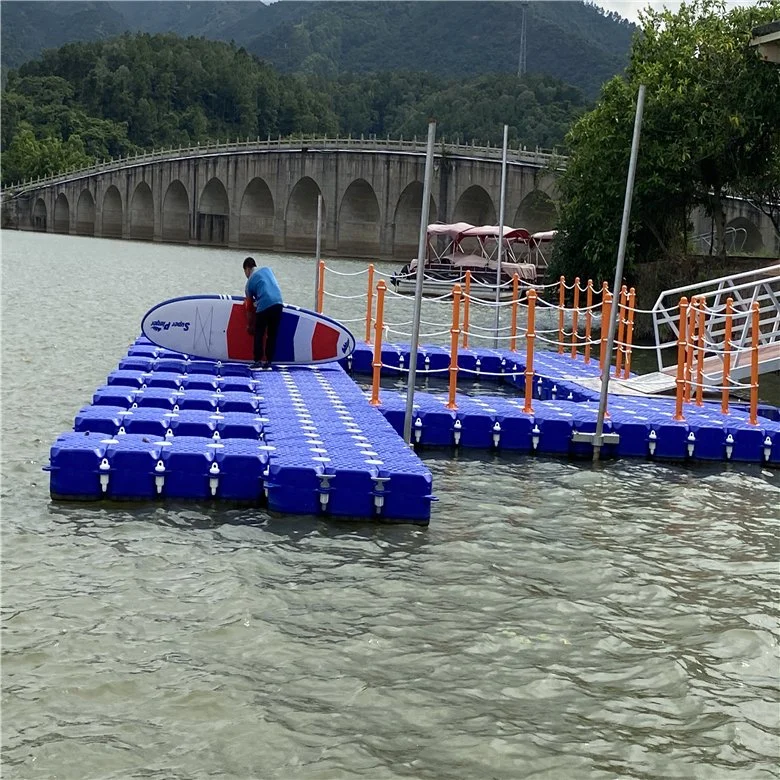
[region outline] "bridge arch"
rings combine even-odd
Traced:
[[[229,232],[229,202],[225,186],[219,178],[213,176],[205,186],[199,199],[196,229],[196,237],[199,243],[225,246],[228,242]]]
[[[410,260],[417,255],[423,195],[423,184],[419,181],[413,181],[405,187],[400,196],[394,214],[393,225],[392,256]],[[434,199],[430,196],[428,223],[437,221],[437,208]]]
[[[316,182],[310,177],[303,177],[295,185],[288,200],[285,216],[284,235],[284,249],[305,252],[312,252],[316,247],[317,215],[317,199],[321,192]],[[325,202],[323,198],[323,221],[325,221]]]
[[[518,228],[524,228],[533,233],[553,229],[557,221],[557,211],[555,203],[547,193],[539,189],[535,189],[526,195],[520,204],[515,214],[512,226]]]
[[[60,192],[55,202],[54,211],[54,232],[59,233],[70,233],[70,208],[68,200],[64,193]]]
[[[35,202],[32,214],[32,221],[31,223],[34,230],[43,231],[47,231],[47,210],[44,199],[39,196]]]
[[[153,197],[150,187],[145,181],[141,181],[136,187],[131,200],[130,213],[129,238],[152,241],[154,232],[154,216]]]
[[[241,202],[239,218],[239,243],[243,246],[252,246],[260,248],[269,248],[274,246],[274,230],[275,208],[272,193],[266,181],[258,176],[250,181],[245,190]]]
[[[452,222],[459,222],[463,221],[475,225],[497,225],[496,209],[490,196],[484,188],[478,185],[472,185],[463,192],[457,202],[453,214]]]
[[[107,189],[103,199],[101,232],[103,237],[122,238],[123,213],[121,196],[116,186],[112,185]]]
[[[758,252],[764,249],[763,237],[759,228],[751,221],[744,217],[737,217],[727,223],[725,237],[726,249],[729,254],[746,254]]]
[[[166,191],[163,201],[161,232],[161,241],[188,241],[190,236],[190,221],[189,200],[186,188],[180,180],[176,179],[170,183]]]
[[[378,201],[374,190],[365,179],[359,178],[350,184],[342,198],[338,221],[337,248],[340,254],[351,255],[362,257],[378,257],[380,250],[380,213]]]
[[[77,204],[76,213],[76,234],[81,235],[94,235],[95,229],[95,203],[91,193],[85,188],[80,194]]]

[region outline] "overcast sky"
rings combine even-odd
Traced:
[[[649,5],[656,9],[660,10],[665,6],[671,10],[676,10],[680,4],[680,0],[652,0],[649,2],[646,0],[594,0],[596,4],[608,11],[614,11],[633,22],[638,22],[638,12]],[[725,3],[729,8],[740,5],[749,5],[753,4],[754,0],[729,0]]]

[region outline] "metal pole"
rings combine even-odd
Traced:
[[[320,284],[320,272],[321,236],[322,206],[322,195],[318,193],[317,208],[317,227],[316,231],[315,272],[314,310],[317,311],[318,296]]]
[[[499,229],[496,280],[495,308],[494,319],[494,347],[498,349],[499,343],[500,309],[499,307],[500,299],[500,291],[504,228],[505,208],[506,175],[507,163],[508,129],[508,125],[505,124],[503,130],[503,146],[501,176],[500,194]]]
[[[633,135],[619,243],[613,287],[613,293],[616,297],[622,281],[625,254],[638,152],[645,95],[645,85],[640,85],[638,93]],[[603,425],[606,409],[611,366],[611,358],[616,328],[616,313],[619,317],[619,306],[613,306],[610,312],[606,350],[602,375],[601,390],[596,430],[593,439],[593,457],[594,463],[599,460],[603,437]],[[605,324],[601,322],[602,330]]]
[[[411,434],[413,411],[420,324],[423,282],[423,275],[427,237],[427,228],[429,216],[429,206],[433,169],[433,153],[436,125],[432,120],[428,126],[428,137],[419,238],[418,245],[416,276],[415,299],[410,352],[410,359],[404,427],[404,440],[407,444],[411,444]]]

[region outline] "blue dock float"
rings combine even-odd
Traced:
[[[524,414],[522,397],[456,395],[456,410],[446,409],[447,396],[416,391],[412,432],[414,444],[431,447],[461,446],[466,448],[491,449],[566,456],[586,456],[593,452],[591,444],[575,441],[575,433],[595,432],[598,409],[599,392],[579,382],[601,377],[598,360],[586,364],[581,356],[573,361],[568,354],[538,350],[534,356],[533,414]],[[606,444],[601,451],[605,457],[643,457],[683,461],[737,461],[780,465],[780,410],[770,405],[760,405],[758,425],[751,425],[746,404],[732,404],[728,415],[721,414],[720,402],[704,402],[701,407],[686,403],[683,422],[674,420],[675,400],[669,397],[610,395],[604,433],[619,433],[618,444]],[[460,349],[458,356],[459,369],[467,378],[485,378],[508,383],[521,392],[525,387],[525,353],[496,349]],[[383,390],[380,395],[381,409],[398,433],[402,434],[406,400],[404,393]],[[451,356],[440,347],[420,346],[417,358],[418,371],[444,375]],[[410,365],[409,345],[386,345],[383,349],[383,365],[389,357],[391,369]],[[357,345],[351,367],[354,373],[370,372],[370,345]]]
[[[73,431],[62,434],[50,448],[50,492],[54,499],[91,500],[217,499],[263,504],[276,513],[314,514],[428,523],[433,498],[431,474],[411,449],[407,448],[378,409],[369,405],[360,389],[338,365],[284,368],[251,374],[246,365],[186,359],[138,339],[89,404],[77,413]]]
[[[367,395],[338,364],[250,373],[247,365],[188,359],[139,339],[75,418],[73,430],[61,435],[51,447],[49,469],[52,498],[78,500],[226,500],[266,506],[273,512],[428,523],[433,499],[431,473],[402,439],[406,394],[382,389],[379,408],[369,405]],[[456,409],[448,409],[445,395],[416,391],[412,434],[416,447],[456,447],[569,457],[590,455],[593,446],[575,435],[595,431],[599,393],[585,384],[599,376],[599,365],[553,352],[536,352],[534,363],[532,413],[524,413],[525,363],[522,353],[491,349],[470,349],[459,352],[459,366],[465,377],[509,383],[518,395],[456,395]],[[610,394],[605,432],[618,434],[617,441],[605,444],[602,455],[684,461],[740,461],[776,466],[780,463],[780,410],[762,404],[757,425],[750,424],[746,404],[733,404],[728,415],[722,415],[719,403],[686,404],[683,421],[674,420],[674,398]],[[421,347],[417,357],[418,371],[446,377],[450,355],[440,347]],[[383,363],[400,375],[409,364],[409,346],[389,345],[383,348]],[[373,357],[369,345],[360,345],[344,366],[354,373],[369,373]]]
[[[524,414],[522,398],[456,395],[456,410],[446,409],[447,396],[417,391],[415,395],[414,419],[412,429],[414,442],[424,447],[448,447],[452,446],[568,456],[588,456],[592,451],[592,445],[575,441],[575,432],[595,432],[599,401],[533,400],[533,414]],[[674,421],[674,399],[652,399],[611,397],[604,432],[618,432],[620,442],[603,446],[604,457],[650,457],[666,460],[742,461],[780,465],[780,422],[761,416],[758,425],[750,425],[747,412],[738,410],[722,416],[719,405],[707,404],[700,408],[686,410],[684,421]],[[405,394],[384,390],[381,394],[381,409],[398,433],[402,433],[406,401]]]

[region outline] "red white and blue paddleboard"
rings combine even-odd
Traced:
[[[158,346],[203,359],[252,362],[253,358],[253,336],[247,331],[247,316],[243,298],[229,295],[202,295],[170,299],[155,306],[144,315],[141,328],[143,335]],[[355,339],[348,329],[329,317],[290,305],[284,305],[275,351],[274,364],[317,364],[339,360],[351,354],[355,347]]]

